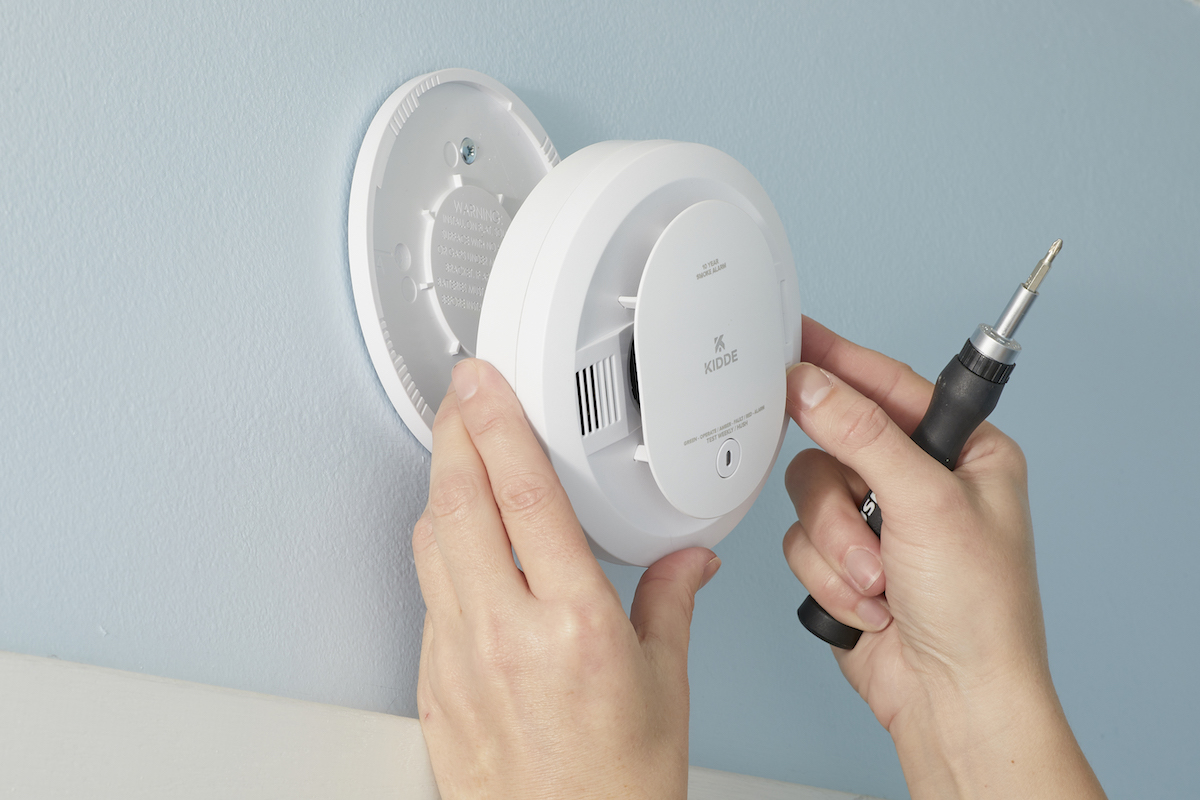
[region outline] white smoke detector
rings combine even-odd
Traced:
[[[430,448],[432,420],[456,360],[473,355],[493,363],[508,380],[560,478],[597,555],[613,562],[646,565],[685,546],[714,546],[743,518],[769,476],[786,431],[785,371],[800,358],[800,307],[794,263],[781,221],[761,186],[739,162],[708,146],[668,141],[605,142],[586,147],[562,162],[532,114],[512,93],[488,77],[466,70],[443,70],[409,81],[386,101],[369,128],[356,165],[350,197],[349,248],[354,294],[367,347],[385,390],[411,431]]]

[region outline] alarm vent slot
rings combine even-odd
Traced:
[[[621,420],[620,405],[618,401],[616,373],[616,356],[608,356],[576,372],[575,378],[581,436],[586,438]]]

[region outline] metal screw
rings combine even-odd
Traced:
[[[464,138],[461,144],[460,153],[465,164],[470,165],[475,161],[477,152],[475,143],[469,138]]]

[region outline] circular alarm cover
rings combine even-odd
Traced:
[[[688,207],[667,226],[647,259],[637,295],[634,336],[644,442],[653,477],[668,501],[683,514],[708,520],[731,512],[751,496],[774,461],[785,404],[785,374],[780,357],[783,334],[779,284],[770,248],[759,226],[741,209],[725,201],[709,200]]]
[[[538,182],[558,163],[559,157],[544,130],[527,107],[510,90],[486,75],[466,69],[446,69],[420,76],[404,84],[387,98],[370,124],[357,159],[351,187],[348,222],[348,249],[354,297],[366,347],[385,391],[405,423],[427,449],[432,447],[431,425],[456,361],[476,354],[479,319],[495,256],[515,213]]]

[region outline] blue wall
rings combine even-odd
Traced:
[[[991,319],[1055,237],[1067,244],[1021,337],[1028,350],[994,420],[1023,444],[1030,461],[1040,571],[1055,675],[1069,717],[1111,796],[1180,796],[1192,792],[1200,700],[1195,577],[1200,551],[1192,500],[1200,473],[1195,315],[1200,295],[1200,7],[1185,0],[1012,0],[1000,3],[649,3],[614,0],[594,8],[577,2],[395,4],[289,2],[247,11],[241,3],[95,4],[5,3],[0,23],[0,648],[297,697],[412,715],[422,606],[409,555],[408,532],[423,504],[428,458],[385,400],[356,327],[347,272],[345,217],[353,158],[375,108],[402,81],[437,67],[470,66],[502,80],[528,103],[564,155],[600,139],[666,137],[710,143],[744,162],[773,196],[797,254],[805,311],[849,336],[936,374],[976,323]],[[895,798],[908,796],[887,736],[842,681],[828,652],[799,630],[793,612],[803,594],[781,558],[780,540],[792,516],[778,477],[719,551],[726,565],[698,602],[692,658],[692,763]],[[609,572],[628,598],[638,572],[616,567]],[[807,444],[793,431],[785,457]]]

